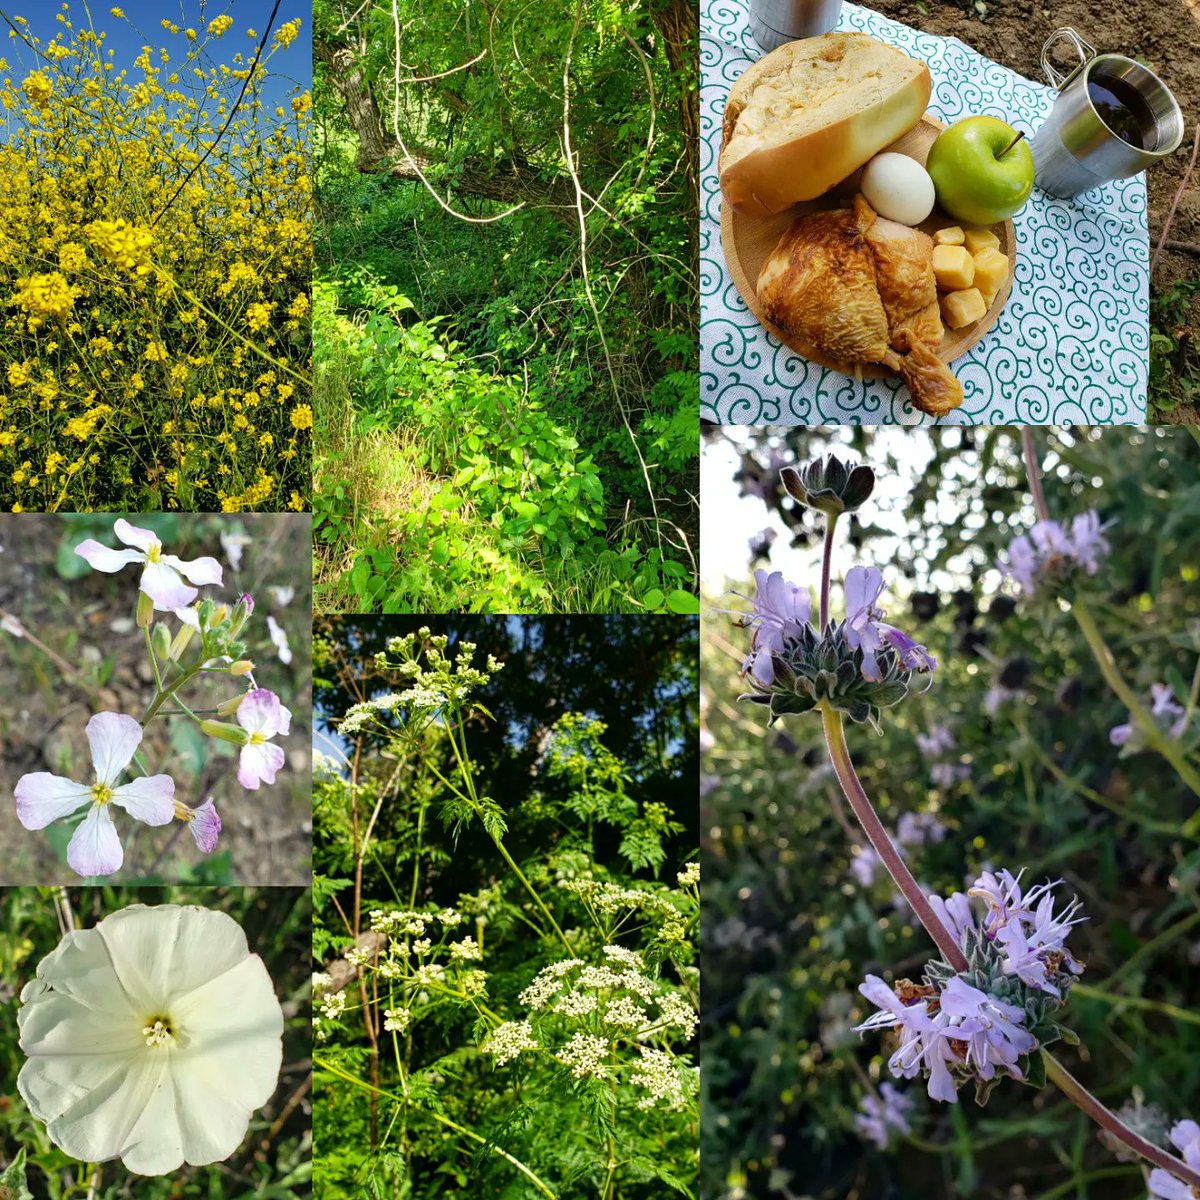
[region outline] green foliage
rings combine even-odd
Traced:
[[[483,23],[449,3],[329,3],[315,5],[316,108],[323,135],[317,167],[321,219],[317,230],[315,508],[320,550],[318,605],[326,611],[694,611],[695,482],[698,412],[694,143],[683,127],[695,117],[695,12],[679,2],[588,6],[576,28],[573,9],[499,9]],[[347,117],[345,62],[353,61],[379,114],[387,153],[408,164],[396,138],[419,150],[428,187],[401,168],[392,179],[367,160]],[[396,57],[423,82],[395,91]],[[563,150],[568,141],[584,199],[579,197]]]
[[[1196,320],[1188,320],[1200,294],[1200,280],[1179,279],[1172,282],[1168,290],[1151,295],[1149,390],[1150,415],[1154,418],[1176,413],[1186,423],[1197,419],[1196,405],[1200,405],[1200,346]]]
[[[873,565],[884,571],[886,619],[927,645],[939,660],[932,687],[882,714],[882,734],[851,727],[846,738],[865,787],[893,835],[904,814],[930,814],[946,827],[942,841],[906,847],[910,867],[929,892],[947,896],[986,867],[1026,868],[1029,882],[1063,878],[1062,893],[1079,893],[1089,920],[1073,930],[1067,944],[1086,969],[1061,1016],[1069,1024],[1043,1030],[1068,1068],[1115,1110],[1138,1088],[1176,1119],[1193,1114],[1187,1100],[1200,1092],[1200,1026],[1192,1003],[1200,986],[1195,947],[1200,921],[1200,842],[1184,830],[1198,803],[1161,755],[1112,746],[1109,730],[1128,720],[1064,602],[1017,597],[993,566],[1012,538],[1033,524],[1016,429],[983,431],[800,431],[742,436],[736,484],[726,463],[708,501],[744,511],[748,535],[768,521],[781,530],[769,564],[800,585],[816,583],[822,518],[795,505],[776,484],[780,453],[791,463],[851,447],[878,475],[876,495],[854,519],[842,518],[834,568],[833,613],[840,616],[840,581],[850,564]],[[1040,1195],[1127,1196],[1139,1176],[1094,1183],[1091,1174],[1120,1170],[1088,1121],[1051,1085],[1039,1093],[1001,1080],[982,1111],[966,1089],[955,1107],[926,1100],[921,1082],[893,1081],[915,1098],[914,1137],[884,1156],[859,1139],[852,1122],[866,1088],[886,1079],[891,1043],[851,1032],[873,1010],[856,991],[865,974],[916,978],[932,946],[880,869],[866,886],[851,869],[865,845],[829,768],[819,720],[810,714],[786,717],[769,731],[763,710],[739,703],[738,657],[748,637],[720,615],[707,623],[702,662],[710,743],[703,769],[708,854],[704,861],[703,1186],[704,1197],[891,1196],[903,1200],[955,1194],[997,1200],[1024,1186]],[[1113,547],[1093,583],[1092,610],[1121,673],[1145,702],[1152,682],[1168,682],[1195,722],[1200,656],[1200,450],[1185,430],[1038,430],[1050,515],[1061,519],[1096,506]],[[950,726],[956,743],[944,762],[968,773],[951,784],[936,781],[916,739],[937,724]],[[1044,1084],[1044,1062],[1032,1062],[1030,1083]]]

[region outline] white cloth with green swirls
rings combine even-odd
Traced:
[[[1145,421],[1148,362],[1148,238],[1143,175],[1095,189],[1072,201],[1055,199],[1036,188],[1015,222],[1018,254],[1011,294],[995,325],[952,369],[963,384],[964,403],[941,424],[1133,424]],[[807,361],[766,333],[741,300],[726,267],[720,242],[720,193],[717,170],[724,103],[730,86],[761,52],[749,32],[745,0],[702,0],[701,198],[701,405],[703,418],[723,424],[934,424],[932,419],[914,410],[899,379],[856,380]],[[927,62],[934,80],[930,112],[947,124],[968,115],[990,114],[1032,133],[1048,116],[1056,93],[987,59],[962,42],[922,33],[856,5],[844,4],[837,29],[863,31]]]

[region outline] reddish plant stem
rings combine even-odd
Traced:
[[[968,970],[968,962],[949,931],[937,917],[924,893],[904,862],[878,816],[856,773],[846,744],[841,716],[824,701],[821,707],[826,741],[832,763],[846,797],[861,826],[901,892],[943,955],[956,971]]]
[[[1200,1188],[1200,1172],[1139,1135],[1127,1126],[1080,1083],[1050,1053],[1043,1051],[1048,1076],[1070,1100],[1097,1123],[1145,1159],[1195,1188]]]
[[[1027,477],[1034,504],[1040,521],[1046,521],[1050,519],[1043,490],[1035,443],[1032,432],[1028,426],[1023,426],[1021,436]]]
[[[832,763],[846,797],[860,824],[891,876],[941,953],[956,971],[967,971],[969,962],[937,916],[888,835],[855,771],[845,739],[842,717],[824,701],[821,708],[826,741]],[[1143,1138],[1127,1126],[1071,1075],[1053,1055],[1043,1049],[1048,1078],[1089,1117],[1140,1156],[1194,1187],[1200,1188],[1200,1172]]]
[[[829,622],[829,607],[832,554],[836,526],[838,518],[836,514],[828,516],[825,532],[821,580],[820,603],[820,628],[823,632]]]

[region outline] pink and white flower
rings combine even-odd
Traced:
[[[189,562],[163,552],[162,544],[151,531],[134,526],[123,518],[118,518],[113,528],[118,539],[132,549],[114,550],[92,539],[81,542],[74,551],[94,569],[107,573],[115,573],[131,563],[144,563],[139,589],[151,599],[155,608],[164,611],[172,611],[186,607],[198,596],[198,586],[223,584],[221,565],[213,557],[203,557]]]
[[[216,846],[222,826],[221,820],[211,797],[196,809],[188,811],[188,828],[198,848],[205,854],[212,853]]]
[[[117,781],[126,770],[143,738],[142,726],[130,716],[112,712],[95,713],[86,726],[97,782],[88,786],[47,772],[26,773],[16,784],[15,795],[18,818],[27,829],[40,829],[87,806],[89,810],[68,844],[67,862],[82,877],[103,876],[116,872],[122,866],[123,850],[110,813],[110,804],[116,804],[138,820],[153,826],[167,825],[175,816],[174,781],[169,775],[146,776],[118,786]]]
[[[241,750],[237,777],[240,784],[247,789],[256,790],[262,782],[273,784],[278,770],[284,765],[285,755],[283,750],[268,740],[279,734],[286,735],[290,732],[291,713],[288,708],[282,705],[276,695],[267,689],[255,689],[248,692],[239,705],[236,714],[238,723],[245,732],[246,739]]]

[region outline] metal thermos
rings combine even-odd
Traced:
[[[830,32],[835,28],[842,6],[842,0],[750,0],[750,29],[755,40],[764,51],[770,51],[788,42]]]
[[[1037,185],[1054,196],[1066,199],[1114,180],[1136,175],[1178,149],[1185,132],[1184,118],[1172,93],[1153,72],[1130,58],[1114,54],[1099,54],[1071,28],[1054,32],[1042,48],[1041,63],[1050,85],[1060,91],[1050,115],[1031,140]],[[1143,122],[1139,146],[1129,143],[1110,128],[1101,117],[1092,94],[1133,98]],[[1072,44],[1080,59],[1079,65],[1064,77],[1049,62],[1050,49],[1060,39]]]

